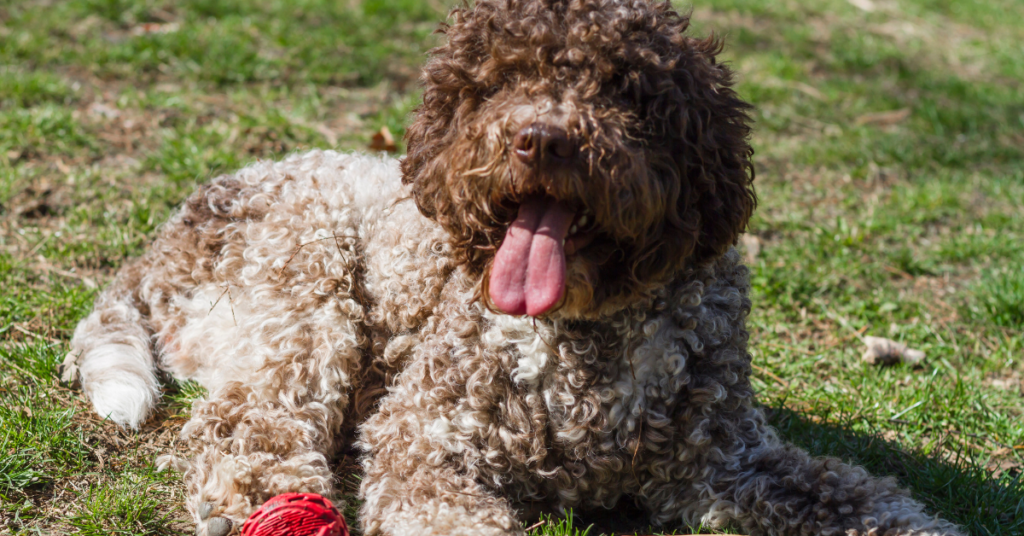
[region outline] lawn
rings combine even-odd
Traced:
[[[754,141],[760,206],[742,246],[752,270],[754,383],[781,434],[816,454],[835,455],[897,479],[934,512],[965,526],[972,535],[1024,535],[1024,81],[1024,1],[1004,0],[719,0],[693,4],[696,32],[722,35],[743,96],[757,106]],[[178,475],[156,472],[154,457],[181,448],[174,440],[199,389],[169,382],[159,413],[138,432],[125,432],[93,415],[79,392],[58,382],[56,372],[76,323],[122,262],[142,251],[158,227],[199,182],[247,163],[316,147],[367,151],[373,134],[386,127],[400,139],[407,114],[417,102],[417,68],[448,5],[438,0],[0,0],[0,534],[192,534]],[[590,528],[589,536],[644,529],[631,510],[608,515],[575,514],[575,527],[554,521],[533,531],[550,536]],[[870,366],[860,361],[865,336],[889,337],[927,353],[920,365]],[[349,457],[339,461],[339,477],[348,491],[359,485]]]

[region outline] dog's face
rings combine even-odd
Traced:
[[[683,35],[690,21],[666,4],[637,0],[480,0],[472,7],[454,10],[443,28],[448,43],[434,50],[424,70],[424,99],[406,136],[410,153],[401,166],[421,211],[447,229],[467,271],[480,279],[480,296],[495,308],[510,314],[558,314],[574,318],[596,317],[629,305],[689,264],[708,262],[724,253],[743,230],[755,205],[747,109],[731,88],[731,72],[714,61],[720,47],[714,39],[698,40]]]

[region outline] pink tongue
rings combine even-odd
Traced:
[[[575,214],[565,205],[549,197],[538,196],[527,199],[520,207],[517,218],[510,227],[502,244],[496,255],[489,282],[489,292],[492,303],[506,314],[537,316],[547,311],[559,301],[564,290],[566,265],[563,243]]]

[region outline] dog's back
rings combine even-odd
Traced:
[[[315,151],[276,162],[258,162],[230,175],[220,176],[198,190],[163,228],[150,251],[120,271],[116,281],[100,295],[93,312],[77,326],[65,367],[73,373],[77,367],[83,387],[99,414],[125,426],[138,427],[159,397],[155,356],[160,367],[180,379],[194,379],[212,392],[230,381],[247,381],[271,356],[245,332],[273,329],[342,296],[335,314],[352,320],[366,314],[367,291],[379,285],[367,284],[360,274],[397,275],[407,271],[420,241],[430,235],[429,229],[415,229],[429,224],[405,198],[395,160],[367,156]],[[419,287],[437,283],[409,276],[405,286]],[[422,289],[401,299],[414,301],[427,292]],[[376,264],[368,271],[358,264],[367,257]]]

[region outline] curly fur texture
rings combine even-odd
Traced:
[[[156,369],[199,382],[209,390],[182,433],[192,447],[189,462],[169,461],[184,471],[199,535],[222,536],[271,496],[286,492],[334,493],[330,463],[340,447],[355,441],[364,453],[361,521],[366,535],[522,535],[521,513],[538,500],[559,508],[609,508],[633,499],[658,523],[738,524],[751,534],[957,535],[957,527],[929,515],[890,479],[879,479],[834,459],[816,459],[780,441],[754,402],[745,321],[750,309],[748,273],[731,247],[755,207],[747,106],[732,91],[730,70],[714,61],[719,43],[685,36],[688,20],[666,4],[634,0],[484,0],[455,10],[442,30],[448,38],[426,64],[424,100],[408,132],[409,156],[404,161],[317,151],[253,165],[202,186],[163,229],[148,253],[123,269],[76,331],[69,360],[77,360],[83,385],[98,412],[128,427],[142,423],[158,395]],[[594,216],[591,239],[567,259],[565,292],[557,307],[535,318],[503,314],[488,303],[487,286],[496,251],[524,199],[540,194]],[[511,155],[511,141],[524,126],[540,122],[565,130],[577,150],[568,166],[529,165]]]
[[[480,2],[472,9],[456,9],[442,30],[449,40],[434,52],[424,69],[425,97],[408,132],[409,154],[402,164],[405,183],[410,183],[422,212],[445,227],[470,274],[485,272],[491,251],[498,246],[522,196],[541,189],[559,199],[570,199],[595,212],[604,240],[576,258],[567,302],[575,308],[607,312],[631,303],[639,292],[664,284],[687,262],[698,263],[724,254],[745,226],[755,204],[746,104],[731,90],[732,73],[713,59],[722,46],[712,38],[699,40],[684,35],[690,19],[675,12],[667,2],[540,1]],[[509,141],[520,127],[538,119],[556,122],[579,141],[577,165],[552,173],[532,173],[509,155]]]

